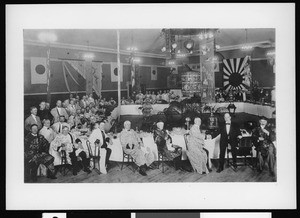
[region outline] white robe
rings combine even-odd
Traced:
[[[58,134],[55,138],[50,144],[49,153],[50,154],[54,157],[54,166],[59,165],[61,165],[61,159],[62,161],[61,155],[61,151],[64,149],[66,151],[67,163],[70,164],[71,164],[71,160],[69,156],[69,153],[73,151],[73,146],[71,138],[69,134],[68,135]],[[64,144],[66,145],[65,148],[64,148],[60,147],[61,145]],[[76,138],[75,137],[73,134],[73,143],[74,143]],[[58,146],[60,148],[58,150]]]
[[[94,129],[88,139],[90,143],[93,155],[95,155],[95,142],[98,138],[100,140],[100,164],[99,162],[100,168],[100,172],[104,174],[106,174],[107,173],[105,165],[106,153],[106,149],[102,148],[101,147],[103,144],[103,137],[100,129],[98,128],[96,129]],[[106,134],[105,137],[107,137]]]

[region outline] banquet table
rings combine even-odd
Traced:
[[[123,160],[123,153],[122,146],[121,146],[119,134],[118,134],[116,138],[112,138],[112,144],[107,145],[112,151],[110,158],[111,161],[122,162]],[[209,151],[209,155],[210,159],[218,159],[220,150],[219,148],[220,138],[220,134],[216,137],[211,139],[205,139],[204,142],[204,148],[205,148]],[[152,133],[141,133],[140,136],[143,142],[144,146],[143,151],[150,147],[150,151],[153,152],[156,162],[158,159],[158,153],[157,146],[154,141]],[[173,144],[175,144],[181,147],[182,149],[182,160],[187,160],[186,150],[187,150],[185,141],[184,136],[182,133],[174,133],[170,132],[170,135],[172,139]],[[86,144],[88,137],[84,135],[85,136],[78,136],[81,140],[85,151],[88,156],[88,150]],[[256,152],[254,148],[252,150],[253,152],[253,156],[256,157]],[[227,158],[227,153],[226,151],[225,158]],[[229,156],[231,159],[231,154]]]
[[[267,105],[255,104],[247,102],[233,102],[236,107],[236,112],[238,113],[242,113],[242,112],[259,116],[264,116],[268,118],[272,118],[272,112],[275,111],[275,108],[271,106]],[[140,109],[141,105],[121,105],[120,115],[142,115],[142,110]],[[151,106],[153,107],[153,109],[151,113],[153,114],[157,114],[159,112],[163,111],[164,109],[169,107],[169,104],[155,104]],[[215,110],[216,109],[220,107],[227,107],[229,104],[229,102],[224,102],[220,103],[211,103],[208,105],[215,107]],[[117,108],[114,108],[116,109],[112,112],[115,116],[117,112]]]

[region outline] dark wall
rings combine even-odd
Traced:
[[[239,50],[233,50],[218,52],[225,58],[223,59],[239,58],[246,57],[244,56],[250,55],[252,59],[251,63],[251,67],[252,79],[253,79],[259,82],[259,86],[262,87],[271,87],[275,86],[275,73],[273,73],[273,66],[271,66],[266,58],[266,53],[269,49],[256,48],[251,52],[246,52]],[[215,72],[215,86],[218,87],[223,87],[223,65],[222,60],[221,58],[219,65],[219,72]],[[193,56],[189,58],[189,63],[192,64],[198,64],[199,62],[199,56]]]
[[[141,80],[141,84],[145,84],[147,89],[164,89],[167,85],[167,77],[170,71],[170,68],[164,66],[166,60],[159,58],[142,57],[139,69]],[[50,88],[51,92],[68,92],[67,88],[64,81],[62,62],[63,59],[78,59],[82,51],[53,48],[51,48],[51,58],[56,59],[51,61],[50,62],[51,73],[52,75],[50,79]],[[30,57],[46,57],[46,48],[39,46],[30,46],[28,45],[24,47],[24,94],[42,93],[46,93],[46,84],[31,84],[31,72]],[[96,57],[95,58],[96,61],[103,61],[102,69],[103,73],[102,80],[102,91],[117,91],[118,82],[112,82],[111,80],[110,63],[106,62],[116,62],[117,60],[115,54],[105,53],[95,53]],[[81,91],[85,91],[85,81],[72,67],[68,67],[70,70],[72,75],[78,80],[80,85],[77,85],[71,78],[67,78],[69,86],[72,92]],[[121,63],[123,63],[123,82],[121,82],[121,89],[123,90],[127,89],[127,82],[130,81],[130,67],[128,63],[128,56],[124,55],[121,55]],[[151,65],[157,65],[157,80],[155,81],[151,80]],[[142,66],[147,65],[149,66]]]

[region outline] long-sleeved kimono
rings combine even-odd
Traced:
[[[167,145],[167,141],[168,139],[169,143],[172,143],[172,140],[168,133],[163,129],[157,129],[154,131],[154,135],[153,135],[155,143],[156,143],[159,151],[164,153],[167,157],[169,160],[173,160],[173,159],[178,157],[181,156],[182,152],[182,151],[181,147],[176,145],[171,145],[174,146],[169,149]]]
[[[54,168],[53,164],[54,158],[49,153],[49,144],[47,140],[45,139],[43,135],[34,135],[30,133],[26,135],[24,142],[24,146],[25,166],[29,166],[32,170],[37,170],[38,166],[41,164],[45,165],[51,172],[54,172]]]
[[[150,151],[146,154],[141,148],[141,140],[138,136],[138,135],[135,131],[131,129],[129,130],[123,129],[120,135],[120,141],[123,148],[123,151],[127,154],[128,154],[133,158],[135,163],[139,166],[141,166],[145,164],[148,166],[154,161],[154,154]]]
[[[193,168],[200,174],[209,172],[206,164],[208,159],[208,156],[204,149],[203,150],[204,144],[204,136],[200,131],[200,129],[198,125],[193,125],[190,130],[187,140],[187,149],[186,153],[188,157]]]
[[[70,133],[66,135],[59,133],[51,143],[50,145],[49,152],[54,158],[54,165],[61,165],[61,154],[62,150],[64,150],[66,151],[66,155],[67,163],[70,164],[71,164],[71,159],[69,155],[73,150],[73,144],[74,143],[76,138]],[[62,145],[63,144],[66,146],[62,147]],[[72,139],[73,137],[73,143],[72,144]],[[71,137],[70,135],[72,135],[72,138]]]

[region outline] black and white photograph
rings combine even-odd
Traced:
[[[294,207],[296,160],[292,155],[295,151],[295,92],[294,88],[295,56],[291,49],[295,49],[294,8],[293,4],[246,4],[171,4],[93,5],[54,5],[7,5],[7,12],[7,100],[7,176],[8,200],[14,208],[27,207],[22,204],[31,194],[45,197],[49,207],[58,209],[64,207],[46,197],[51,195],[58,197],[62,190],[70,200],[65,206],[71,209],[154,208],[175,208],[179,204],[183,208],[227,208],[221,201],[235,193],[239,195],[246,190],[249,194],[244,201],[236,202],[235,208],[252,207],[256,208],[275,207],[283,194],[289,196],[281,207]],[[268,198],[276,197],[275,202],[254,203],[254,193],[261,195],[269,193]],[[75,202],[80,193],[90,200],[83,203]],[[35,200],[26,203],[39,209],[43,203]],[[281,10],[285,15],[279,23],[273,19]],[[175,203],[158,200],[159,196],[171,197]],[[96,193],[104,197],[97,200]],[[21,192],[22,199],[15,196]],[[226,202],[232,207],[235,202]]]
[[[65,182],[69,183],[110,182],[276,182],[276,104],[275,69],[276,45],[275,28],[228,29],[181,29],[164,28],[160,29],[85,29],[24,29],[24,119],[24,158],[25,182]],[[193,69],[197,65],[201,67]]]

